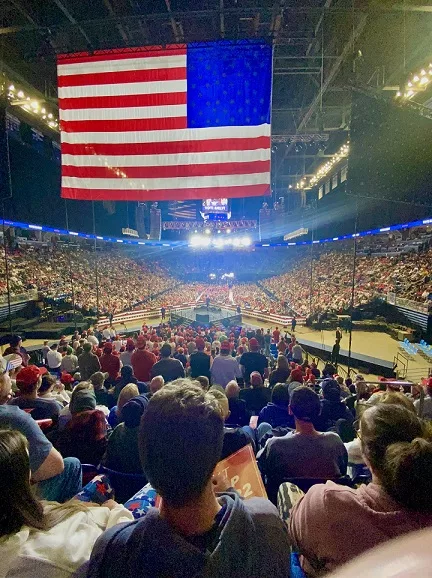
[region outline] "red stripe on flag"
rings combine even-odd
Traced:
[[[63,154],[82,155],[122,155],[120,156],[137,155],[174,154],[178,153],[222,151],[233,150],[246,150],[269,149],[271,144],[270,137],[263,136],[252,138],[243,138],[211,139],[191,141],[158,142],[144,143],[82,144],[74,144],[63,142],[61,148]]]
[[[166,105],[187,104],[187,96],[186,92],[174,92],[172,93],[161,93],[111,96],[68,98],[59,98],[59,106],[60,110],[77,109],[89,109],[120,108]]]
[[[133,201],[188,200],[214,198],[224,197],[231,198],[237,198],[255,196],[270,195],[270,185],[260,185],[211,187],[186,189],[182,188],[176,189],[166,189],[146,191],[144,190],[116,190],[69,188],[63,187],[61,195],[64,198],[79,200],[116,200]]]
[[[184,177],[195,177],[215,175],[221,175],[252,174],[270,172],[270,160],[264,161],[257,161],[209,164],[181,165],[157,166],[127,167],[83,166],[62,165],[62,176],[69,177],[94,178],[161,178]]]
[[[168,118],[131,119],[107,120],[62,121],[60,123],[60,127],[63,132],[71,133],[90,132],[88,133],[101,132],[125,132],[148,131],[157,131],[177,129],[187,129],[187,117],[170,117]]]
[[[109,84],[114,85],[139,82],[161,81],[184,80],[187,78],[185,67],[178,67],[174,68],[167,68],[143,70],[136,70],[112,72],[94,73],[58,76],[58,87],[72,87],[92,85],[104,85]]]
[[[173,44],[175,45],[140,47],[138,48],[134,47],[114,50],[100,50],[90,53],[88,52],[78,53],[71,55],[66,54],[58,55],[57,59],[58,65],[63,65],[70,64],[116,60],[125,60],[129,58],[134,58],[139,57],[146,58],[177,55],[185,55],[187,51],[186,44]]]

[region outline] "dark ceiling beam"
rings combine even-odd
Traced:
[[[79,31],[86,41],[89,47],[92,47],[92,42],[80,23],[77,22],[77,21],[60,0],[52,0],[58,8],[66,17],[72,25],[76,26]]]
[[[180,34],[177,27],[177,24],[172,12],[170,0],[165,0],[170,22],[175,40],[179,44],[182,40]]]
[[[121,23],[116,23],[116,27],[121,37],[126,44],[128,44],[129,40],[128,36],[125,31]],[[111,16],[115,17],[117,15],[116,14],[110,0],[103,0],[104,4],[108,11]]]
[[[323,96],[335,78],[344,62],[349,56],[353,54],[353,48],[357,39],[363,31],[367,21],[367,15],[363,14],[359,17],[357,24],[351,33],[338,59],[334,63],[328,72],[326,77],[323,83],[308,109],[306,111],[297,127],[297,133],[303,132],[306,126],[312,117],[315,111],[321,103]],[[290,145],[287,149],[286,154],[290,153],[293,145]],[[276,170],[283,164],[283,158]]]
[[[221,38],[225,38],[225,27],[224,8],[224,0],[220,0],[219,6],[220,10],[220,30]]]

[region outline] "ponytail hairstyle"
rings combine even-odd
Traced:
[[[427,425],[411,411],[399,405],[381,403],[365,411],[361,419],[361,429],[362,451],[386,492],[396,501],[405,508],[421,512],[432,513],[432,495],[430,491],[430,480],[432,476],[432,433]]]

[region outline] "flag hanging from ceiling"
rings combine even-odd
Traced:
[[[62,198],[112,201],[119,200],[178,200],[258,196],[270,193],[270,132],[272,65],[272,47],[264,42],[222,42],[100,51],[58,56],[58,81],[62,158]]]

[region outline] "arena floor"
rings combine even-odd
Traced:
[[[399,351],[398,346],[398,342],[385,333],[374,332],[354,331],[352,341],[352,352],[392,362]],[[333,346],[335,338],[335,331],[319,331],[298,325],[296,333],[301,344],[302,340],[312,341],[319,346],[325,345],[331,347]],[[419,379],[423,376],[427,376],[429,366],[426,360],[419,355],[409,361],[408,370],[408,375],[413,379]],[[138,331],[144,323],[157,325],[161,321],[160,316],[156,318],[145,318],[117,326],[120,331],[122,327],[128,330]],[[25,346],[29,348],[43,344],[43,341],[30,339],[25,341]],[[349,335],[344,332],[341,344],[341,350],[348,349]],[[253,327],[257,327],[257,323],[255,319],[243,316],[244,325],[248,325]],[[269,323],[260,323],[259,326],[265,328],[272,327]],[[365,375],[369,379],[375,377],[373,374]]]

